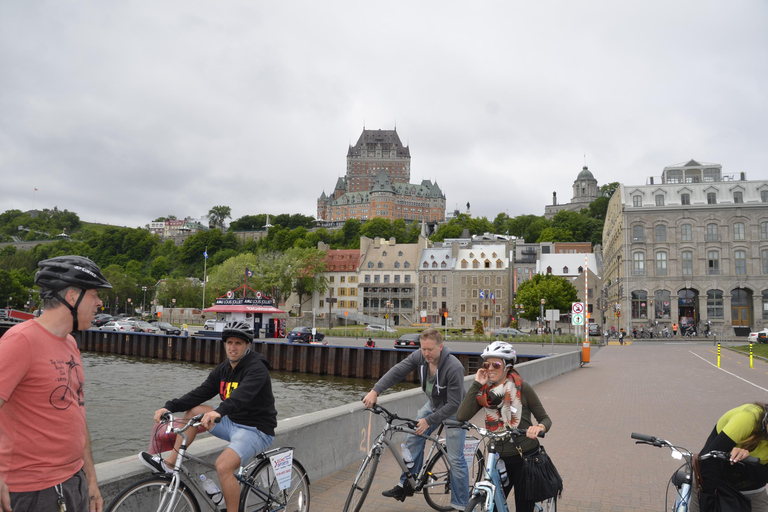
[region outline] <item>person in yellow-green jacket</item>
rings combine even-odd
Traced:
[[[704,454],[715,450],[730,453],[730,461],[718,459],[705,459],[700,462],[700,495],[692,491],[691,512],[708,512],[712,510],[748,510],[745,503],[750,502],[752,512],[768,512],[768,495],[765,488],[768,483],[768,432],[765,427],[768,420],[768,404],[758,402],[739,406],[728,411],[721,416],[705,443],[700,453]],[[734,464],[749,456],[760,458],[760,465]]]

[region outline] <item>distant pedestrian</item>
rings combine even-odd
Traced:
[[[369,337],[367,341],[365,346],[369,348],[375,348],[375,342]]]
[[[623,345],[624,343],[625,330],[622,327],[619,332],[619,339],[620,345]]]
[[[677,337],[678,325],[677,323],[673,323],[672,326],[673,337]]]

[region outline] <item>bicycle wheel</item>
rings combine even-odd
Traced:
[[[549,499],[535,504],[535,512],[556,512],[556,504],[557,498],[551,498]]]
[[[451,486],[449,470],[450,466],[445,456],[442,452],[438,452],[428,463],[427,470],[427,480],[423,487],[423,491],[425,499],[430,506],[436,510],[441,511],[450,511],[454,509],[451,506]],[[482,469],[485,463],[482,451],[478,449],[475,453],[472,463],[468,468],[469,482],[470,491],[476,480],[482,476]]]
[[[268,459],[258,464],[247,478],[247,482],[242,485],[239,511],[244,512],[258,511],[263,512],[278,510],[289,512],[309,512],[310,498],[309,480],[304,469],[299,462],[294,459],[292,463],[290,483],[286,489],[281,490],[270,463]]]
[[[364,459],[353,483],[349,493],[344,507],[343,512],[359,512],[368,493],[381,456],[380,452],[374,450]]]
[[[465,507],[465,512],[487,512],[487,509],[485,505],[485,501],[483,496],[474,496],[470,498],[470,499],[466,508]]]
[[[179,484],[177,502],[173,508],[166,508],[169,497],[171,477],[153,477],[135,484],[119,494],[105,510],[109,512],[142,512],[150,510],[168,512],[200,512],[199,504],[193,494],[183,483]],[[166,507],[160,508],[161,503],[165,503]]]

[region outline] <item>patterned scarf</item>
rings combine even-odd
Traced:
[[[511,370],[506,379],[490,388],[488,384],[484,385],[477,394],[478,403],[484,408],[486,417],[486,426],[489,430],[494,431],[504,428],[515,428],[519,425],[522,412],[521,391],[523,382],[521,377],[515,370]]]

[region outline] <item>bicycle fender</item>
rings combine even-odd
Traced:
[[[475,496],[480,494],[484,494],[484,498],[486,509],[490,510],[493,504],[494,498],[496,491],[496,485],[489,481],[484,480],[475,483],[474,488],[472,495]]]

